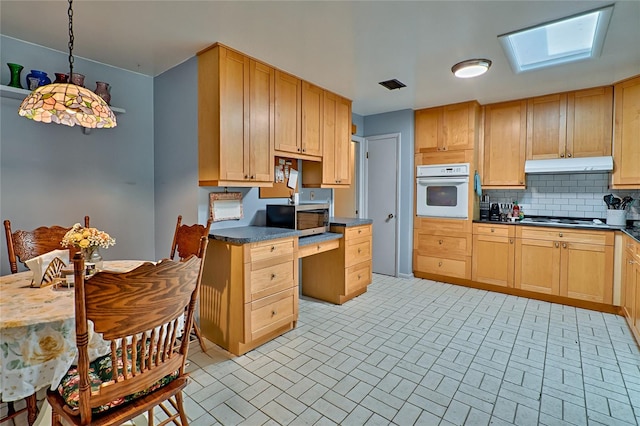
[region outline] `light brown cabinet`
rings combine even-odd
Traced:
[[[479,116],[479,103],[472,101],[438,107],[423,109],[415,111],[415,154],[457,150],[471,150],[475,148],[477,120]]]
[[[525,184],[524,166],[526,153],[526,134],[527,100],[516,101],[493,104],[485,106],[484,131],[483,173],[482,178],[484,186],[490,188],[524,188]]]
[[[372,281],[372,225],[364,225],[349,227],[333,225],[330,230],[343,235],[337,249],[325,251],[319,245],[317,249],[319,254],[314,254],[313,250],[309,252],[310,256],[302,258],[302,294],[311,297],[337,304],[341,304],[365,292],[368,286]]]
[[[629,189],[640,188],[640,75],[625,81],[616,84],[614,88],[615,94],[615,109],[614,162],[614,170],[612,176],[613,188]]]
[[[323,89],[320,88],[289,74],[276,69],[275,78],[275,151],[276,155],[320,161],[322,154],[322,121]]]
[[[351,151],[350,147],[351,139],[351,101],[328,91],[324,91],[323,99],[322,132],[322,163],[317,163],[306,161],[303,164],[302,182],[305,187],[338,188],[350,185],[351,181],[350,173]]]
[[[636,339],[640,342],[640,248],[640,244],[627,235],[623,235],[623,259],[621,279],[622,278],[621,288],[623,313]]]
[[[274,83],[275,69],[221,45],[216,45],[198,54],[198,91],[199,185],[204,186],[271,186],[273,178],[274,108]]]
[[[507,287],[514,287],[515,248],[515,226],[495,224],[482,224],[474,223],[473,228],[472,280],[478,282]]]
[[[600,303],[611,304],[613,289],[613,245],[614,233],[609,231],[584,230],[518,226],[516,230],[515,265],[515,288]]]
[[[613,100],[613,91],[611,86],[600,87],[564,93],[554,94],[528,99],[527,112],[527,152],[526,159],[546,159],[602,156],[611,155]]]
[[[200,310],[201,332],[209,340],[236,355],[240,355],[294,328],[298,317],[298,237],[243,244],[233,244],[218,240],[210,240],[207,250],[202,278],[200,301]]]
[[[413,267],[415,275],[424,278],[431,278],[435,276],[465,279],[471,279],[472,253],[472,242],[471,221],[420,218],[415,217],[414,224]]]

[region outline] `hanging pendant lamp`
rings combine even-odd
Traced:
[[[88,89],[71,83],[55,83],[38,87],[25,98],[20,106],[18,115],[40,122],[62,124],[73,127],[77,125],[87,128],[111,128],[117,126],[116,117],[104,99]],[[72,54],[74,41],[73,28],[73,17],[72,0],[68,0],[69,34],[69,80],[72,76],[74,59]]]

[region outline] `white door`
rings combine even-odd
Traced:
[[[398,151],[400,144],[400,134],[395,134],[367,137],[366,183],[367,211],[365,216],[373,220],[373,243],[372,266],[373,272],[397,277],[397,264],[398,242],[397,237],[398,221],[397,217],[398,205]]]

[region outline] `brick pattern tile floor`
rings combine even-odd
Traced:
[[[195,342],[191,345],[189,370],[193,379],[186,389],[185,401],[191,426],[236,425],[570,425],[637,425],[640,420],[640,352],[623,317],[523,298],[420,279],[401,279],[374,274],[373,282],[366,293],[340,306],[301,297],[299,320],[296,329],[240,357],[236,357],[209,342],[206,355]],[[156,419],[162,420],[162,410],[155,410]]]

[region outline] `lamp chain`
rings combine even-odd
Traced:
[[[73,13],[72,4],[73,0],[68,0],[69,6],[68,10],[69,24],[69,40],[68,44],[69,52],[69,64],[70,70],[68,79],[70,83],[73,71],[73,64],[74,60],[72,52],[74,44],[73,23]]]

